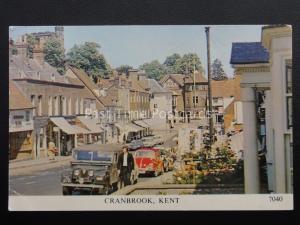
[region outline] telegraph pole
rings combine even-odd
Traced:
[[[207,63],[208,81],[208,90],[209,108],[209,127],[210,145],[210,149],[213,142],[213,130],[212,105],[211,87],[211,81],[210,58],[210,38],[209,31],[210,27],[205,27],[206,36],[207,42]]]

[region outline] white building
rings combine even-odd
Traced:
[[[245,193],[260,193],[260,180],[258,156],[258,152],[265,152],[266,156],[268,177],[268,186],[269,192],[282,193],[293,193],[293,166],[292,161],[293,151],[292,142],[293,144],[292,99],[292,30],[291,26],[277,25],[279,26],[266,26],[262,28],[261,42],[233,43],[232,49],[231,62],[237,73],[242,75],[241,84],[242,90],[244,133],[244,161]],[[256,129],[258,125],[260,129]]]
[[[151,119],[147,120],[152,127],[152,128],[157,129],[169,129],[171,125],[172,126],[171,122],[172,112],[172,92],[166,88],[162,87],[156,80],[152,79],[145,79],[140,81],[140,82],[145,88],[149,90],[150,96],[150,110],[152,117]]]

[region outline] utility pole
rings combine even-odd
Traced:
[[[208,80],[208,90],[209,108],[209,127],[210,145],[210,149],[213,142],[213,130],[212,105],[211,87],[211,81],[210,58],[210,38],[209,31],[210,27],[205,27],[206,36],[207,42],[207,62]]]

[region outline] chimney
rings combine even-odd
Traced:
[[[41,48],[37,45],[36,45],[33,50],[33,59],[35,59],[39,64],[43,65],[44,63],[44,53],[42,48]]]

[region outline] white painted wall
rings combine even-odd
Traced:
[[[33,111],[34,110],[30,109],[22,110],[11,110],[9,113],[9,132],[16,132],[29,130],[33,130]],[[30,112],[29,113],[29,121],[26,121],[26,111]]]
[[[238,101],[234,102],[234,110],[235,114],[234,117],[237,124],[242,124],[243,122],[243,110],[242,101]]]
[[[287,188],[286,179],[287,181],[286,166],[286,158],[285,160],[286,149],[285,145],[284,138],[285,133],[290,133],[292,132],[287,130],[286,110],[285,89],[285,60],[292,59],[292,37],[281,37],[277,38],[274,38],[271,43],[271,49],[270,49],[272,61],[271,68],[271,93],[272,97],[271,104],[271,127],[274,133],[274,143],[273,147],[274,155],[274,166],[275,193],[284,193],[287,191],[286,186]]]

